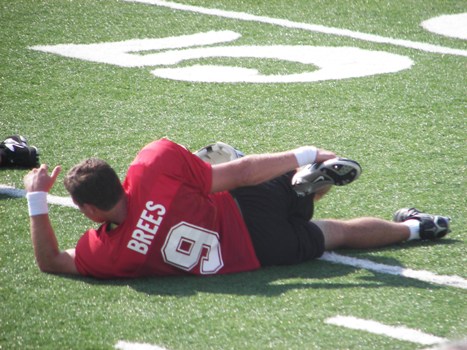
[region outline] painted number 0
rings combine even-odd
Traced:
[[[223,266],[221,250],[218,233],[184,222],[181,222],[170,230],[166,240],[162,249],[163,256],[165,262],[186,271],[190,271],[198,265],[201,274],[213,274],[220,270]]]

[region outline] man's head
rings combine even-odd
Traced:
[[[105,161],[95,158],[90,158],[74,166],[65,177],[64,184],[69,193],[76,204],[81,207],[86,204],[94,206],[103,211],[108,211],[114,207],[122,197],[124,193],[120,180],[115,172]]]

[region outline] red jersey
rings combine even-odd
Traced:
[[[89,229],[80,239],[76,247],[75,263],[80,274],[103,278],[153,276],[188,274],[205,275],[231,273],[257,269],[260,265],[254,251],[250,236],[237,205],[229,192],[210,193],[212,182],[212,174],[211,165],[203,161],[181,146],[166,139],[162,139],[151,143],[142,149],[130,166],[123,185],[128,201],[128,212],[125,221],[111,231],[109,224],[103,224],[97,230]]]

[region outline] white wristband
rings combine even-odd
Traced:
[[[318,151],[316,147],[310,146],[303,146],[293,150],[293,152],[297,160],[299,167],[309,164],[314,163],[316,159]]]
[[[36,192],[28,192],[26,195],[27,200],[28,204],[29,216],[35,216],[39,215],[48,214],[47,193],[48,192],[43,192],[40,191]]]

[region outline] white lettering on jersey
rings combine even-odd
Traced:
[[[132,234],[132,239],[127,243],[127,248],[144,255],[146,254],[163,220],[166,210],[164,206],[160,204],[155,204],[151,201],[146,202],[146,209],[143,210]]]

